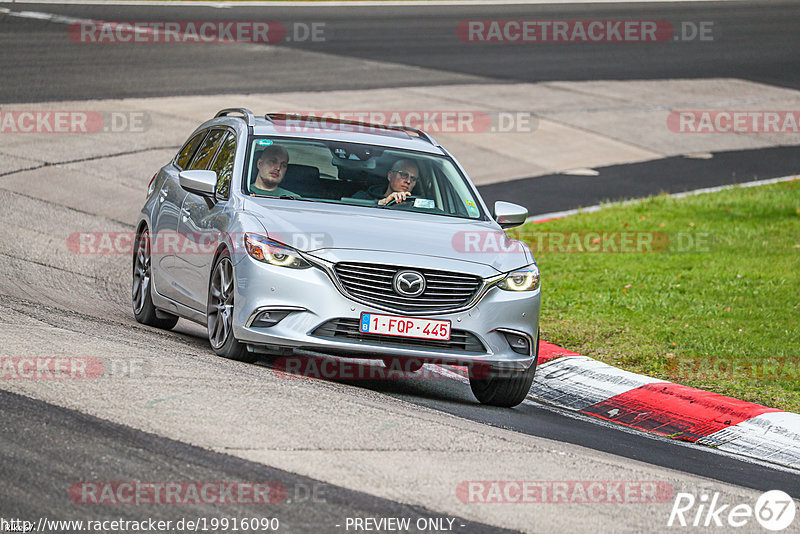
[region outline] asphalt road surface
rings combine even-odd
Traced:
[[[295,24],[324,23],[324,41],[282,41],[276,46],[246,43],[205,45],[162,43],[143,47],[125,43],[112,44],[73,42],[68,35],[68,24],[7,16],[0,21],[1,70],[6,81],[0,88],[0,103],[143,96],[369,88],[450,83],[477,80],[484,82],[606,80],[732,77],[800,89],[800,21],[796,1],[747,2],[647,4],[366,7],[239,7],[226,9],[198,6],[167,7],[28,4],[5,4],[12,10],[54,13],[82,19],[114,21],[277,21],[294,33]],[[478,43],[460,41],[456,32],[460,21],[485,19],[652,20],[669,22],[682,38],[681,23],[711,23],[711,40],[676,40],[652,43]],[[344,57],[378,62],[379,68],[341,62]],[[307,52],[298,64],[291,52]]]
[[[503,182],[479,187],[479,191],[489,206],[497,200],[514,199],[518,203],[525,206],[532,215],[552,213],[594,205],[609,201],[621,201],[666,193],[677,193],[705,188],[750,182],[793,175],[797,174],[800,167],[800,147],[790,146],[714,153],[711,159],[698,159],[679,156],[638,163],[617,165],[596,169],[598,176],[583,176],[556,174]]]
[[[4,460],[0,465],[0,497],[5,518],[10,515],[27,520],[38,521],[105,520],[110,517],[128,521],[143,521],[141,510],[81,483],[99,480],[136,480],[156,483],[173,480],[187,480],[207,482],[242,481],[249,493],[238,502],[221,506],[204,503],[170,501],[164,490],[152,492],[142,499],[163,503],[148,510],[147,518],[157,521],[171,521],[174,526],[182,519],[210,526],[213,519],[258,518],[259,528],[241,530],[260,531],[264,520],[277,519],[280,530],[291,532],[340,532],[347,517],[405,517],[415,526],[420,521],[445,519],[460,532],[478,533],[513,532],[451,516],[446,518],[434,511],[395,502],[335,486],[259,464],[212,452],[14,394],[0,391],[0,409],[4,415],[0,422],[0,439]],[[256,484],[267,485],[265,491],[249,492]],[[77,515],[76,506],[88,504]],[[238,495],[238,487],[233,487],[231,497]],[[77,491],[64,490],[77,485]],[[410,532],[425,531],[411,527]],[[76,528],[54,529],[81,531]]]

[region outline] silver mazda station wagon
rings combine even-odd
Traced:
[[[541,280],[534,258],[526,244],[508,238],[502,230],[524,223],[527,209],[499,200],[490,212],[459,163],[429,135],[414,128],[275,113],[257,117],[246,108],[224,109],[193,132],[176,156],[153,177],[138,221],[133,260],[132,306],[138,322],[160,328],[172,328],[180,316],[207,326],[211,346],[218,355],[250,363],[263,354],[311,353],[398,362],[431,363],[466,366],[472,391],[481,403],[508,407],[520,404],[530,389],[537,363]]]

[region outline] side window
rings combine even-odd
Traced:
[[[208,131],[201,131],[187,141],[178,154],[175,163],[181,170],[186,169],[191,159],[207,132]]]
[[[228,133],[221,146],[210,169],[217,173],[217,182],[216,191],[219,196],[227,199],[229,195],[236,150],[236,137],[234,133]]]
[[[193,159],[189,168],[192,170],[207,170],[222,141],[224,135],[227,131],[220,129],[213,129],[203,141]]]

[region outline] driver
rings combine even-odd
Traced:
[[[393,200],[396,203],[400,203],[410,196],[419,178],[419,167],[415,161],[408,159],[397,160],[387,174],[388,187],[384,189],[380,184],[371,187],[365,191],[361,191],[355,194],[354,198],[368,199],[377,200],[377,204],[382,206]]]
[[[291,192],[279,186],[285,175],[288,167],[289,157],[288,151],[283,147],[279,145],[271,145],[262,151],[256,163],[258,174],[250,189],[252,193],[271,196],[292,195],[294,194]]]

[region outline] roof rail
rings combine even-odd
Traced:
[[[419,137],[424,139],[434,146],[439,146],[439,145],[430,134],[420,129],[415,128],[407,126],[397,126],[406,131],[410,131],[415,133]]]
[[[227,116],[233,113],[241,114],[246,121],[248,127],[255,127],[255,117],[252,111],[246,108],[228,108],[218,111],[214,118]]]
[[[311,116],[287,113],[269,113],[264,116],[268,121],[289,119],[298,120],[307,120],[318,123],[330,123],[368,127],[373,129],[394,131],[396,132],[411,133],[435,146],[441,146],[429,134],[419,129],[402,125],[389,125],[363,122],[345,119],[341,119],[326,117]]]

